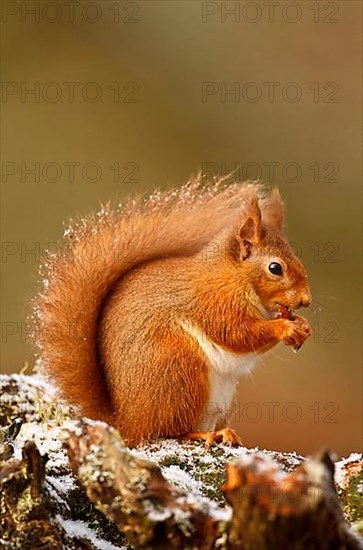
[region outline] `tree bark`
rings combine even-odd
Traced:
[[[234,549],[253,550],[278,549],[282,548],[312,550],[318,548],[322,550],[354,549],[362,548],[362,542],[352,532],[346,522],[340,506],[334,483],[334,465],[328,453],[324,452],[298,466],[289,474],[283,473],[270,458],[257,456],[249,460],[242,460],[235,464],[227,466],[227,482],[224,487],[225,496],[233,509],[233,517],[229,537],[230,547]]]
[[[23,447],[21,460],[12,459],[7,461],[0,470],[1,510],[1,543],[8,548],[34,549],[46,548],[50,550],[59,550],[63,548],[61,532],[50,517],[50,504],[48,496],[44,489],[44,481],[45,475],[44,462],[34,442],[28,441]]]

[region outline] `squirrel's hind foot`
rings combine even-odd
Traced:
[[[226,445],[233,446],[242,446],[243,444],[241,439],[235,431],[229,428],[226,428],[215,431],[207,431],[193,432],[189,433],[183,437],[183,439],[194,440],[201,440],[205,441],[205,446],[209,448],[216,443],[222,443]]]

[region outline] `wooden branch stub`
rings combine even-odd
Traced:
[[[11,459],[4,463],[0,470],[1,512],[1,541],[5,548],[18,548],[27,549],[46,548],[50,550],[59,550],[63,548],[61,535],[56,525],[50,519],[49,499],[44,489],[45,469],[45,462],[41,456],[34,442],[28,440],[23,447],[21,460]]]
[[[324,452],[315,458],[304,462],[287,475],[268,457],[261,455],[249,456],[227,466],[227,481],[223,489],[227,500],[233,508],[233,516],[229,539],[231,547],[246,550],[260,550],[288,548],[309,550],[362,549],[362,543],[352,532],[346,522],[340,507],[334,484],[334,465],[328,453]]]
[[[80,423],[80,433],[71,433],[66,445],[72,470],[76,473],[86,491],[88,497],[107,518],[115,523],[131,544],[137,547],[162,549],[199,548],[205,550],[212,548],[217,534],[218,522],[188,499],[186,494],[170,485],[163,477],[159,467],[148,461],[132,455],[123,445],[116,431],[105,424],[88,422],[83,420]]]

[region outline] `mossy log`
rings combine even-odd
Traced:
[[[159,467],[152,463],[135,457],[125,449],[116,431],[104,424],[90,424],[83,420],[80,424],[81,433],[72,433],[66,444],[72,468],[86,490],[88,498],[124,533],[131,544],[145,548],[194,548],[209,549],[216,548],[222,544],[228,549],[261,550],[286,548],[293,549],[355,549],[362,548],[360,541],[351,531],[343,515],[334,486],[334,464],[327,452],[298,466],[291,474],[285,474],[268,456],[258,455],[245,457],[227,466],[227,479],[223,490],[232,508],[232,517],[227,521],[207,506],[203,508],[187,501],[188,495],[172,486],[163,477]]]
[[[162,440],[131,451],[125,447],[117,431],[102,423],[76,418],[70,407],[56,399],[54,392],[40,377],[15,375],[0,377],[1,402],[0,415],[0,481],[2,490],[0,547],[15,549],[51,548],[113,550],[117,548],[224,548],[257,549],[362,548],[362,542],[349,526],[347,518],[358,531],[362,517],[361,502],[361,456],[356,454],[336,465],[336,477],[339,481],[339,501],[333,481],[334,465],[328,453],[323,453],[309,461],[296,454],[242,448],[234,449],[219,444],[208,450],[200,443]]]

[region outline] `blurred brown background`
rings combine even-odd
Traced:
[[[62,222],[73,215],[95,209],[100,201],[136,191],[175,185],[200,169],[208,173],[229,171],[240,165],[236,178],[259,176],[278,185],[287,201],[288,235],[308,268],[315,301],[306,315],[314,326],[314,336],[297,355],[281,346],[264,359],[264,363],[251,377],[242,381],[239,394],[240,409],[235,422],[246,444],[310,453],[326,445],[343,455],[361,447],[362,386],[361,381],[361,123],[361,3],[356,1],[328,2],[240,2],[158,1],[119,2],[104,0],[96,2],[2,2],[2,134],[2,363],[4,372],[18,372],[26,362],[32,363],[32,351],[24,325],[30,299],[36,288],[37,270],[44,248],[62,235]]]

